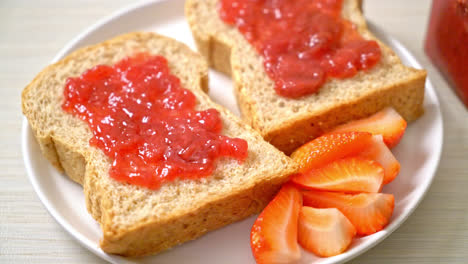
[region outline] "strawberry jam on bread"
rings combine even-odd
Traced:
[[[116,180],[157,190],[163,183],[180,179],[195,179],[210,176],[214,168],[216,160],[222,157],[232,157],[242,162],[247,156],[247,143],[244,139],[226,137],[220,133],[223,126],[220,113],[213,107],[202,111],[195,111],[196,97],[191,91],[182,87],[179,78],[171,73],[166,59],[159,55],[153,56],[148,53],[139,53],[121,60],[114,65],[98,65],[88,70],[80,76],[67,79],[64,91],[65,100],[62,105],[63,110],[87,122],[93,134],[89,144],[100,149],[113,161],[108,175]]]
[[[128,256],[140,256],[154,254],[199,237],[207,232],[245,218],[260,211],[272,198],[289,175],[296,172],[296,166],[288,157],[263,140],[259,134],[223,107],[211,101],[206,93],[208,68],[203,58],[178,41],[153,33],[141,33],[126,34],[73,52],[58,62],[45,68],[22,92],[22,108],[43,154],[56,168],[83,186],[87,210],[99,224],[102,230],[100,246],[104,252]],[[165,58],[171,74],[180,79],[180,85],[195,95],[195,111],[216,110],[222,123],[220,134],[230,138],[240,138],[248,143],[248,153],[243,162],[227,157],[216,160],[211,175],[197,179],[177,179],[165,182],[156,190],[116,180],[108,175],[113,162],[101,149],[91,146],[90,141],[94,135],[85,121],[63,110],[64,92],[67,79],[78,77],[99,64],[111,66],[138,53],[147,53],[151,56],[161,56]],[[220,129],[214,125],[214,130]]]
[[[375,40],[381,52],[380,58],[375,65],[365,70],[360,70],[351,77],[345,78],[328,78],[320,87],[317,92],[293,99],[279,95],[275,90],[277,82],[265,68],[265,56],[242,33],[237,26],[224,22],[220,15],[220,6],[223,0],[187,0],[185,7],[186,17],[199,51],[208,61],[211,67],[232,76],[234,84],[234,91],[243,119],[260,132],[265,139],[284,152],[289,154],[303,144],[344,123],[369,116],[391,105],[407,122],[415,121],[423,112],[424,87],[426,76],[426,71],[405,66],[394,52],[370,32],[363,16],[359,0],[342,0],[340,15],[342,19],[350,22],[362,39],[371,43]],[[309,69],[302,72],[303,67],[291,67],[287,59],[281,61],[286,67],[278,66],[288,74],[289,70],[298,71],[294,76],[302,84],[297,87],[310,87],[308,77],[304,75]],[[295,3],[297,1],[280,0],[252,1],[261,2],[266,5]],[[292,35],[291,38],[300,38],[301,35],[294,33],[294,28],[287,28],[287,33]],[[282,45],[283,38],[271,48],[285,49]],[[319,3],[323,0],[309,0],[309,4]],[[260,28],[267,34],[270,28]],[[269,14],[273,17],[286,14]],[[303,16],[297,15],[298,23]]]

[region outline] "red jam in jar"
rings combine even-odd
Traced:
[[[290,98],[296,98],[315,93],[330,78],[349,78],[355,76],[359,70],[366,70],[371,68],[379,62],[381,55],[381,51],[377,42],[364,39],[355,28],[355,25],[341,17],[342,0],[220,0],[219,13],[222,20],[226,23],[235,26],[263,57],[266,72],[275,83],[275,89],[278,95]]]
[[[212,109],[195,111],[197,100],[192,92],[182,87],[179,79],[170,73],[167,60],[161,56],[153,56],[146,53],[140,53],[132,57],[125,58],[113,66],[99,65],[85,72],[79,77],[69,78],[66,82],[64,93],[65,100],[62,105],[63,109],[87,122],[93,134],[89,144],[102,150],[112,161],[109,175],[116,180],[157,190],[163,183],[179,179],[195,179],[209,176],[213,172],[216,160],[222,157],[232,157],[242,162],[247,156],[247,143],[244,139],[230,138],[220,134],[223,126],[219,111]]]
[[[434,0],[433,2],[430,20],[425,43],[425,51],[432,61],[444,75],[453,86],[458,95],[468,108],[468,17],[468,0]]]

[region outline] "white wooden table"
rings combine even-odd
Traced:
[[[19,0],[0,0],[0,124],[0,263],[100,263],[104,262],[81,246],[55,222],[37,198],[26,176],[20,149],[20,132],[22,117],[20,109],[20,93],[23,88],[52,58],[72,38],[99,19],[135,1],[129,0],[88,0],[74,1],[48,0],[35,1]],[[412,51],[428,71],[441,101],[445,132],[442,159],[434,182],[429,192],[417,210],[400,228],[382,243],[356,259],[352,263],[468,263],[468,113],[446,83],[431,64],[423,52],[422,47],[430,6],[430,0],[370,0],[365,3],[366,16],[400,41]]]

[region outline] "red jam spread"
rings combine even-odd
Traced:
[[[433,62],[452,84],[455,90],[466,106],[468,107],[468,11],[468,0],[434,0],[433,2],[430,21],[426,37],[425,50]]]
[[[65,87],[63,109],[87,122],[93,134],[89,144],[102,150],[112,161],[109,175],[116,180],[146,187],[152,189],[158,189],[163,183],[179,179],[195,179],[209,176],[213,172],[216,160],[222,157],[232,157],[242,162],[247,156],[247,143],[244,139],[230,138],[220,134],[223,124],[218,111],[214,109],[195,111],[197,100],[193,93],[182,87],[179,79],[170,73],[167,60],[161,56],[153,56],[146,53],[140,53],[135,56],[123,59],[113,66],[99,65],[85,72],[81,76],[67,79]]]
[[[316,93],[319,89],[330,77],[342,79],[352,77],[360,70],[367,70],[377,64],[381,56],[380,48],[376,42],[363,39],[357,31],[352,23],[341,17],[342,0],[221,0],[219,12],[221,19],[226,23],[235,26],[263,57],[265,70],[269,76],[275,83],[275,89],[278,94],[285,97],[294,98]]]

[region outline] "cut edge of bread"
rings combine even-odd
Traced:
[[[409,122],[413,121],[423,114],[424,90],[426,71],[404,66],[394,52],[369,31],[362,13],[362,0],[344,0],[342,13],[343,17],[353,22],[364,39],[376,40],[383,51],[381,62],[372,69],[365,72],[361,71],[355,77],[343,80],[330,79],[317,93],[298,99],[288,99],[275,94],[273,81],[267,75],[263,67],[262,58],[235,27],[225,24],[218,16],[218,0],[186,0],[185,13],[199,52],[207,59],[210,66],[219,71],[232,76],[234,84],[234,92],[243,117],[251,126],[259,131],[265,139],[282,151],[288,154],[301,145],[338,125],[354,119],[366,117],[388,106],[392,106]],[[334,98],[332,93],[347,94],[342,87],[350,85],[356,86],[362,83],[357,95],[346,98]],[[368,81],[375,77],[386,77],[387,80]],[[373,86],[379,82],[383,83],[377,87]],[[388,76],[384,73],[388,69]]]
[[[202,57],[178,41],[153,33],[136,32],[119,36],[107,41],[80,49],[72,53],[62,60],[45,68],[22,92],[22,111],[27,118],[44,156],[59,170],[64,172],[74,181],[83,185],[87,209],[95,220],[100,223],[103,234],[100,245],[105,252],[128,256],[143,256],[157,253],[189,240],[194,239],[210,231],[240,220],[260,211],[269,201],[289,175],[296,171],[296,165],[290,159],[263,140],[258,133],[224,108],[212,102],[206,94],[207,89],[208,67]],[[123,58],[138,52],[147,52],[164,56],[168,61],[172,73],[180,78],[183,87],[192,91],[198,99],[197,109],[215,108],[220,112],[224,126],[222,133],[232,137],[241,137],[249,142],[249,154],[248,159],[241,164],[234,160],[225,158],[218,161],[215,170],[211,176],[198,180],[178,180],[163,185],[160,189],[155,191],[129,184],[118,182],[108,176],[110,161],[100,150],[90,146],[88,142],[92,134],[85,122],[61,110],[63,98],[63,88],[68,77],[78,76],[86,70],[96,65],[103,64],[112,65]]]

